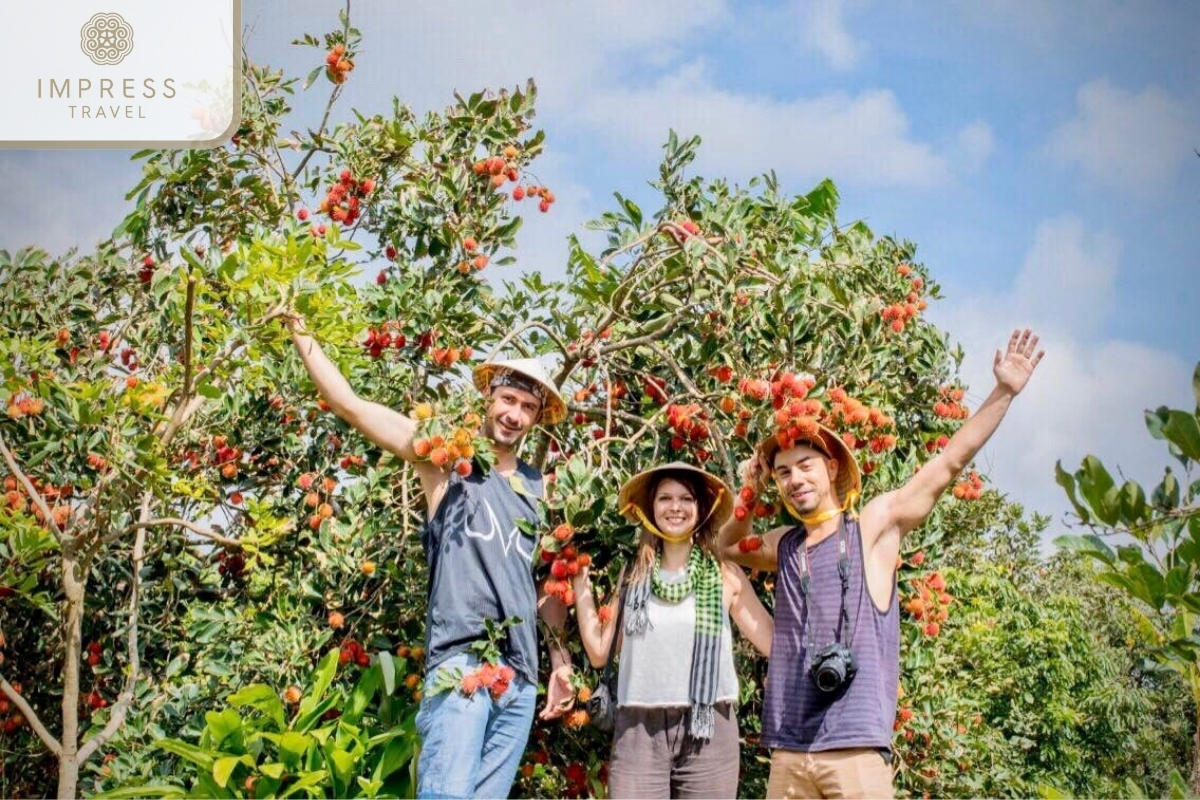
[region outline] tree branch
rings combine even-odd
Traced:
[[[5,678],[0,677],[0,690],[17,708],[29,723],[31,727],[48,749],[57,757],[62,757],[62,748],[60,742],[53,737],[22,695],[17,692]]]
[[[77,754],[77,762],[82,764],[100,747],[111,738],[124,723],[133,701],[137,680],[140,670],[138,623],[140,604],[141,571],[144,559],[145,527],[139,527],[133,546],[129,611],[129,624],[127,636],[128,662],[128,674],[123,688],[111,710],[108,722],[102,730],[82,745]],[[149,516],[152,495],[148,492],[144,494],[139,515],[143,522],[155,522],[144,518]]]
[[[241,542],[237,539],[225,536],[210,529],[203,528],[190,521],[179,518],[159,518],[155,519],[142,520],[128,526],[117,533],[111,535],[104,540],[106,544],[115,541],[131,531],[154,527],[181,527],[228,548],[241,550]]]
[[[0,451],[9,470],[20,483],[33,502],[42,513],[46,523],[56,535],[60,545],[65,544],[68,540],[63,531],[58,525],[44,499],[32,484],[28,477],[20,468],[2,435],[0,435]]]

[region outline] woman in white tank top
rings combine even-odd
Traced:
[[[610,797],[736,797],[740,753],[735,713],[738,690],[732,651],[731,618],[748,641],[768,656],[774,624],[740,567],[720,560],[715,546],[716,532],[732,512],[733,498],[725,482],[691,465],[675,462],[638,473],[623,486],[618,497],[622,514],[643,526],[639,546],[625,585],[620,631],[613,622],[602,623],[594,602],[586,568],[575,578],[575,598],[581,638],[593,666],[603,667],[614,635],[620,635],[616,722],[609,772]]]

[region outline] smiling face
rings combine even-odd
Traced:
[[[773,474],[779,485],[781,492],[794,509],[804,516],[839,507],[839,501],[833,488],[839,466],[836,460],[830,458],[816,448],[806,444],[800,444],[786,450],[781,450],[774,455]]]
[[[653,518],[656,527],[665,534],[672,537],[683,536],[692,532],[697,526],[699,519],[699,505],[695,494],[689,486],[672,478],[664,478],[657,485],[652,496],[653,506]]]
[[[500,448],[515,449],[524,436],[537,422],[541,409],[541,401],[529,391],[509,386],[497,386],[492,392],[486,420],[484,424],[484,433]]]

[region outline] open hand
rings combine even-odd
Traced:
[[[998,386],[1008,390],[1014,395],[1022,391],[1033,371],[1044,356],[1044,351],[1037,348],[1039,339],[1029,328],[1022,330],[1014,330],[1005,352],[996,351],[993,370]]]
[[[571,665],[564,664],[553,671],[548,682],[546,703],[539,715],[541,720],[550,720],[558,718],[571,709],[575,700],[575,691],[571,685],[572,669]]]

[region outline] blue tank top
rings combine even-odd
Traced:
[[[774,631],[764,700],[762,746],[799,751],[820,751],[859,747],[890,748],[898,696],[899,674],[899,615],[894,574],[887,612],[877,610],[865,585],[862,541],[857,521],[846,519],[850,567],[846,606],[853,635],[851,648],[858,669],[854,679],[839,692],[827,693],[818,689],[808,673],[812,659],[805,627],[806,601],[800,590],[798,547],[803,547],[806,531],[802,525],[786,533],[780,540],[778,556],[779,568],[775,590]],[[808,550],[810,582],[807,623],[814,626],[814,646],[818,651],[834,641],[840,613],[841,585],[838,574],[838,537],[835,533]]]
[[[536,592],[532,561],[536,537],[519,529],[517,519],[535,520],[543,492],[542,476],[537,470],[521,461],[511,479],[493,469],[483,476],[478,468],[465,478],[451,472],[446,493],[432,518],[423,526],[421,535],[429,570],[429,588],[426,634],[427,664],[430,670],[451,656],[466,650],[474,642],[486,639],[484,620],[500,621],[517,616],[522,622],[508,629],[501,648],[505,660],[519,675],[536,684],[537,674]]]

